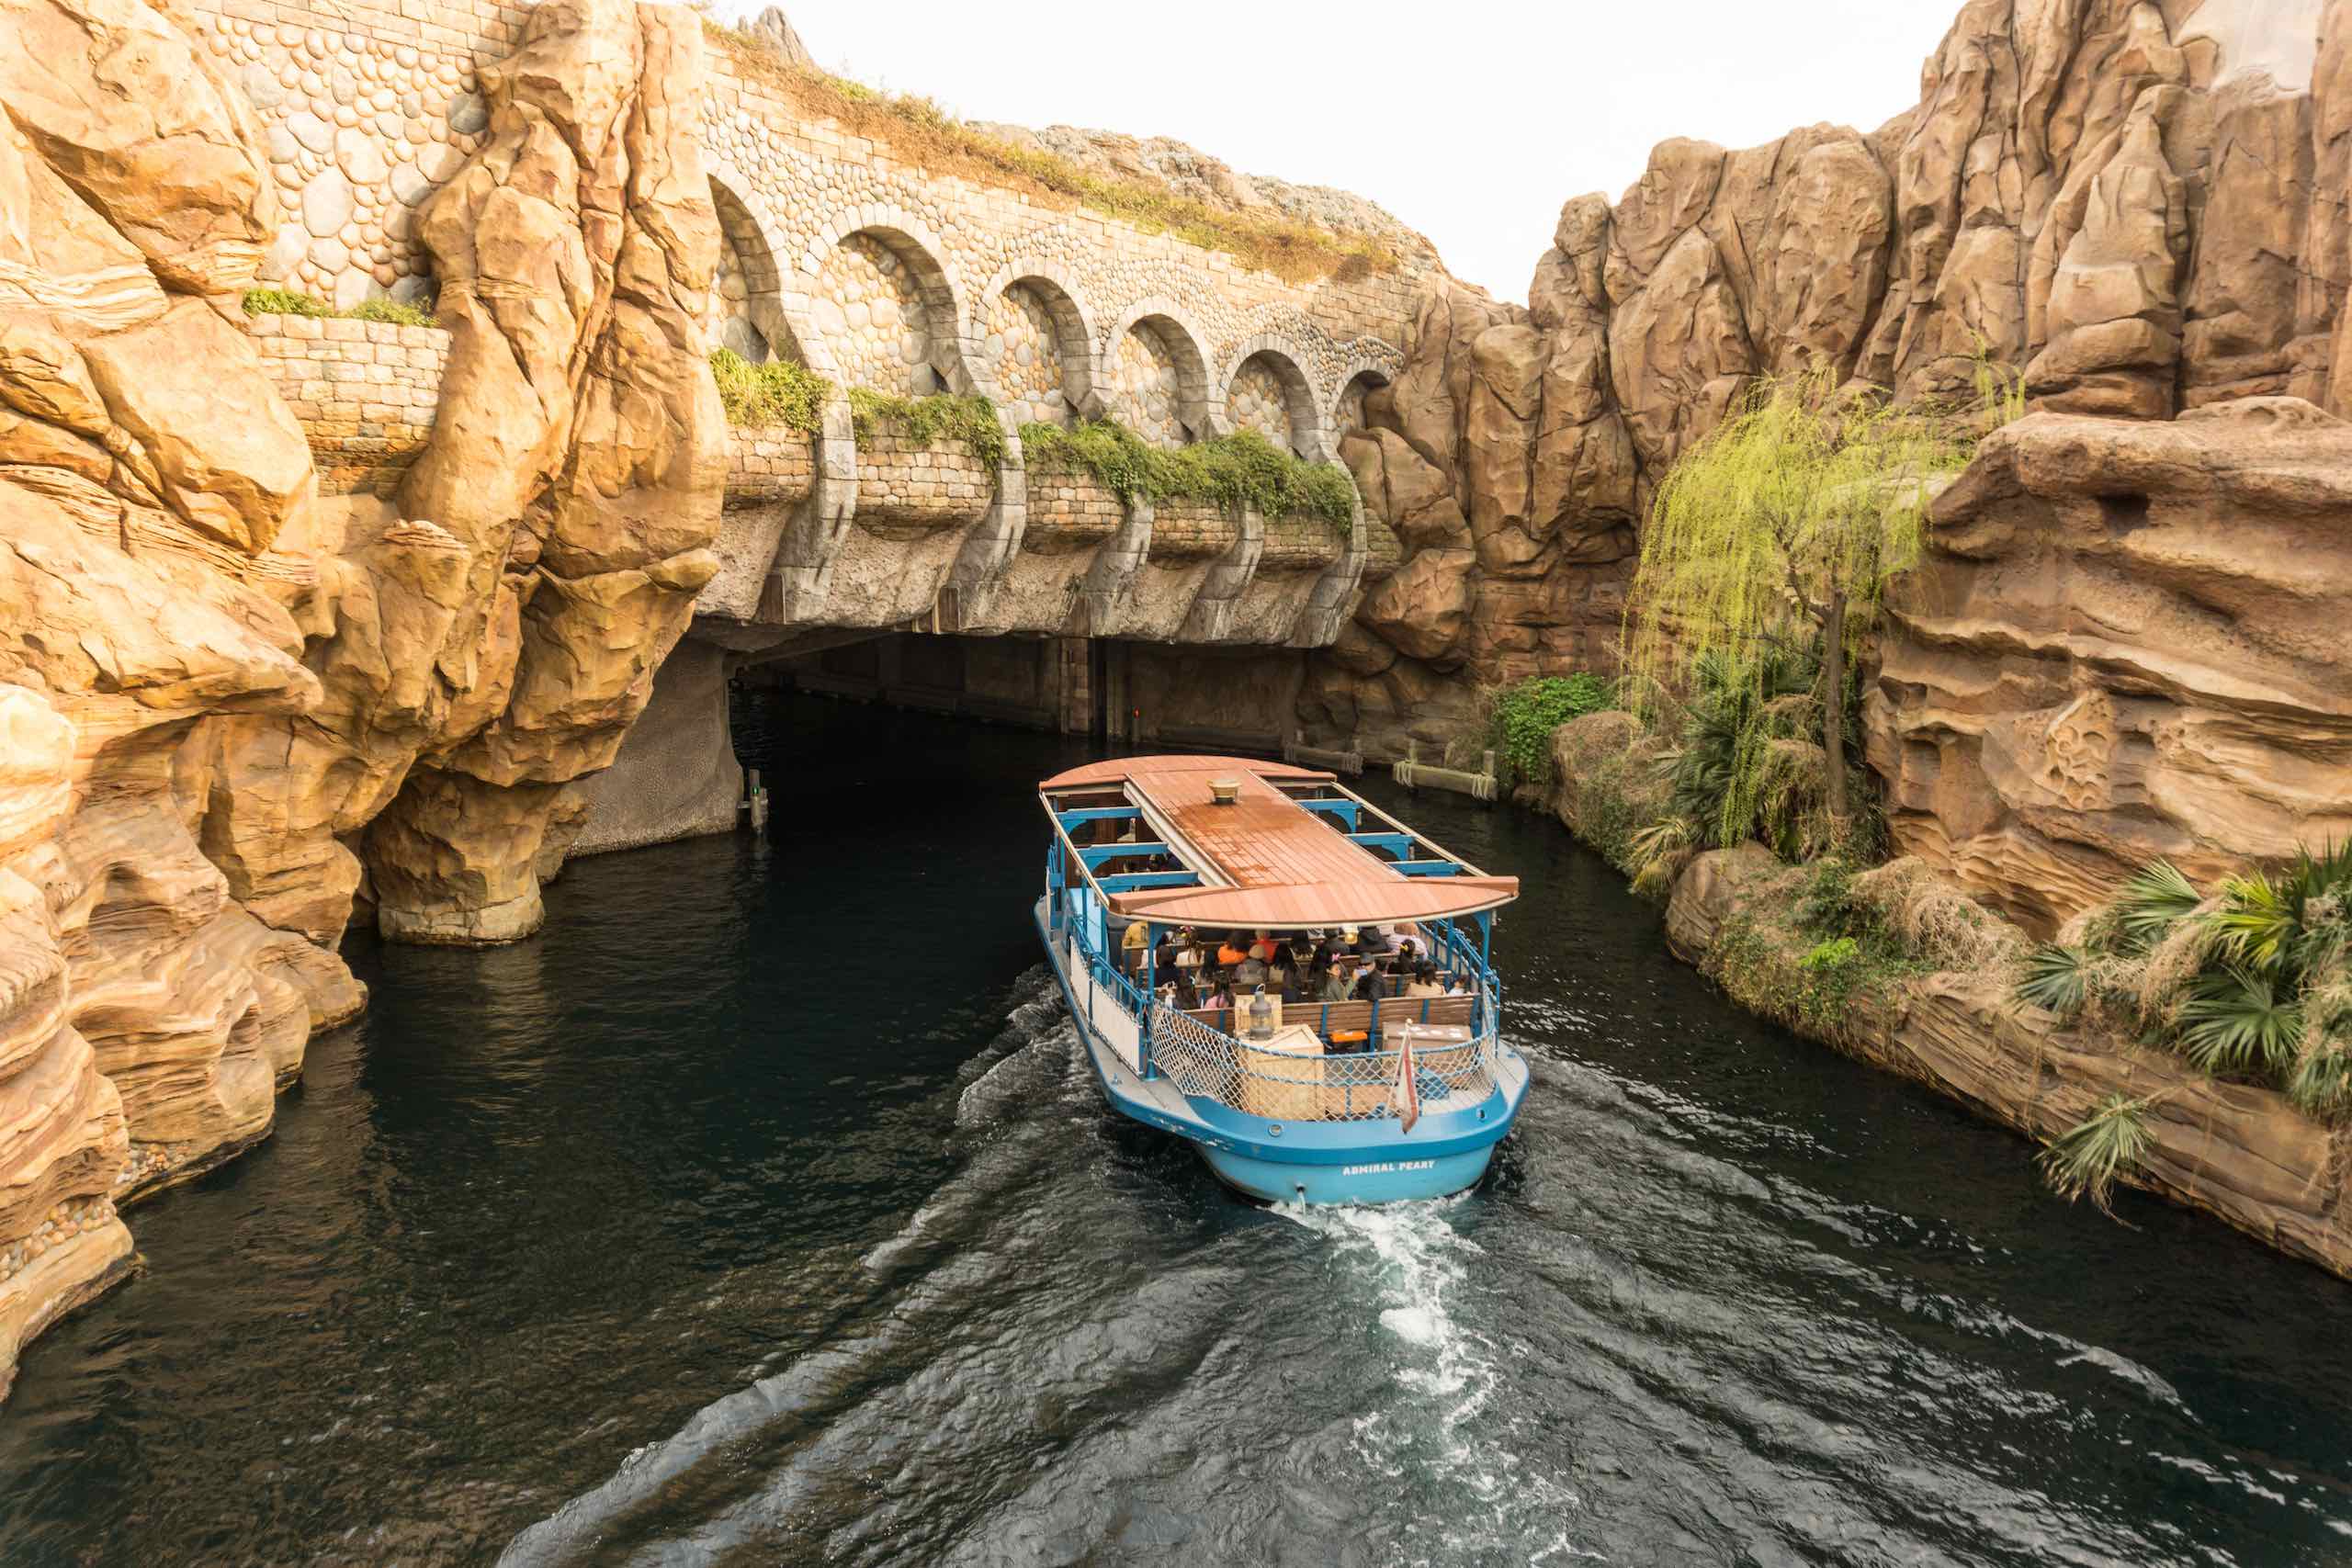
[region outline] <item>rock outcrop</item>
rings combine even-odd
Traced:
[[[2204,1210],[2282,1251],[2352,1279],[2352,1205],[2332,1134],[2274,1090],[2218,1081],[2176,1055],[2059,1025],[2051,1016],[2016,1002],[2003,976],[1953,972],[1900,982],[1889,995],[1860,995],[1829,1044],[1955,1098],[1989,1118],[2046,1143],[2077,1125],[2111,1094],[2144,1100],[2151,1147],[2124,1180],[2188,1207]],[[1704,969],[1727,921],[1745,915],[1773,942],[1790,899],[1792,873],[1758,845],[1700,855],[1677,879],[1667,915],[1668,942],[1679,955]],[[1782,942],[1792,969],[1813,940],[1807,936]],[[1800,1019],[1791,1027],[1820,1036]]]
[[[1621,200],[1582,196],[1566,204],[1522,311],[1457,286],[1425,301],[1402,373],[1344,446],[1371,508],[1404,538],[1408,560],[1360,612],[1363,634],[1314,660],[1299,716],[1311,739],[1355,739],[1374,756],[1458,730],[1479,686],[1612,663],[1639,521],[1665,468],[1715,423],[1753,377],[1817,365],[1907,398],[1971,398],[1982,359],[2018,372],[2037,408],[2148,419],[2249,396],[2297,395],[2335,412],[2352,411],[2352,361],[2343,299],[2352,263],[2341,217],[2352,191],[2352,6],[2337,0],[2083,1],[1969,0],[1924,72],[1919,104],[1873,132],[1815,125],[1738,152],[1686,139],[1664,142]]]
[[[481,73],[492,108],[490,142],[430,201],[420,230],[441,276],[441,321],[454,335],[433,440],[405,479],[399,512],[447,536],[465,558],[447,632],[424,652],[432,668],[421,718],[432,738],[424,757],[368,838],[379,926],[402,940],[467,943],[512,940],[540,924],[539,883],[585,815],[580,780],[611,763],[628,726],[650,700],[655,671],[687,626],[695,595],[714,573],[726,428],[698,327],[719,244],[695,123],[700,75],[699,21],[682,7],[605,0],[546,0],[516,57]]]
[[[1885,782],[1895,839],[2029,928],[2044,933],[2158,856],[2207,883],[2257,859],[2352,838],[2352,424],[2292,397],[2213,402],[2161,423],[2038,413],[1999,431],[1930,512],[1927,557],[1895,599],[1868,710],[1871,762]]]
[[[133,0],[1,6],[0,118],[0,1382],[25,1337],[123,1272],[130,1246],[114,1203],[207,1168],[265,1135],[313,1030],[353,1015],[365,996],[334,952],[364,886],[394,935],[495,941],[527,931],[583,778],[609,762],[714,564],[723,429],[696,323],[718,245],[695,126],[701,36],[690,15],[617,0],[552,0],[532,11],[516,57],[482,70],[494,134],[425,215],[456,347],[432,442],[397,499],[321,497],[305,439],[247,338],[239,304],[280,219],[253,112],[167,11]]]

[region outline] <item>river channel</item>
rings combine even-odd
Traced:
[[[363,1022],[318,1041],[266,1145],[130,1213],[147,1272],[37,1342],[0,1419],[0,1561],[14,1565],[219,1563],[797,1564],[2268,1563],[2352,1562],[2352,1289],[2195,1216],[2126,1194],[2119,1224],[2041,1190],[2024,1143],[1946,1102],[1746,1017],[1666,952],[1655,912],[1555,825],[1524,813],[1363,786],[1465,857],[1525,882],[1495,936],[1510,1039],[1535,1065],[1530,1103],[1483,1187],[1449,1202],[1345,1213],[1252,1208],[1227,1195],[1184,1147],[1104,1111],[1039,964],[1028,912],[1043,858],[1034,781],[1091,754],[1076,742],[803,699],[776,720],[775,830],[577,862],[550,890],[544,934],[487,953],[349,945],[376,1001]]]

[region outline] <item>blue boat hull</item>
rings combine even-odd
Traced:
[[[1224,1182],[1247,1196],[1268,1201],[1292,1201],[1311,1204],[1372,1204],[1446,1197],[1464,1190],[1480,1181],[1493,1155],[1494,1144],[1447,1156],[1429,1156],[1405,1146],[1406,1139],[1387,1146],[1363,1149],[1359,1159],[1334,1165],[1273,1162],[1204,1144],[1196,1145],[1209,1168]]]
[[[1233,1190],[1263,1201],[1317,1204],[1373,1204],[1443,1197],[1467,1190],[1483,1179],[1496,1146],[1510,1131],[1531,1081],[1523,1061],[1508,1047],[1501,1052],[1503,1084],[1475,1103],[1453,1105],[1425,1099],[1421,1116],[1408,1134],[1395,1119],[1282,1124],[1206,1099],[1182,1096],[1165,1077],[1139,1082],[1081,1012],[1062,957],[1045,923],[1041,904],[1036,921],[1048,960],[1106,1100],[1115,1111],[1193,1142],[1212,1171]]]

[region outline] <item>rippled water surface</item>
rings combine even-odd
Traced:
[[[712,840],[581,862],[551,890],[546,934],[487,954],[353,946],[377,1003],[362,1024],[318,1042],[270,1144],[130,1214],[148,1273],[39,1342],[0,1420],[0,1562],[1043,1563],[2340,1562],[2352,1560],[2352,1290],[2202,1220],[2127,1196],[2129,1229],[2042,1194],[2022,1143],[1928,1095],[1744,1018],[1665,953],[1654,914],[1554,825],[1433,797],[1408,814],[1462,854],[1527,881],[1496,940],[1515,1042],[1537,1066],[1531,1101],[1484,1188],[1451,1202],[1367,1212],[1257,1210],[1228,1198],[1184,1147],[1103,1111],[1038,964],[1026,912],[1043,854],[1031,783],[1084,753],[1050,739],[815,704],[791,713],[772,840]]]

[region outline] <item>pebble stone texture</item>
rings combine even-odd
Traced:
[[[1065,425],[1072,423],[1074,411],[1065,395],[1066,375],[1059,331],[1045,297],[1033,285],[1015,283],[987,302],[982,354],[996,368],[997,393],[1018,424],[1032,422]]]
[[[1152,446],[1170,449],[1183,445],[1189,437],[1182,418],[1180,368],[1172,349],[1153,323],[1140,321],[1120,336],[1110,359],[1106,400],[1115,416]]]
[[[1252,429],[1278,447],[1288,449],[1293,443],[1293,421],[1283,380],[1271,356],[1260,353],[1244,361],[1234,375],[1227,392],[1227,416],[1235,429]]]
[[[929,310],[911,268],[877,238],[854,232],[829,252],[817,274],[810,313],[815,329],[832,351],[832,373],[842,384],[895,395],[916,396],[938,389],[927,369],[931,345]]]
[[[1084,322],[1091,378],[1113,404],[1135,389],[1121,378],[1145,371],[1126,343],[1133,320],[1153,314],[1189,336],[1206,371],[1211,423],[1229,428],[1221,396],[1235,362],[1272,342],[1299,367],[1312,390],[1324,445],[1336,445],[1331,406],[1360,370],[1393,377],[1429,266],[1413,261],[1385,272],[1292,284],[1211,251],[1025,194],[924,171],[831,121],[803,119],[758,47],[706,33],[708,88],[697,107],[713,184],[738,213],[711,313],[714,341],[801,359],[842,383],[922,392],[932,364],[1007,404],[1053,405],[1039,346],[1056,336],[1041,329],[1025,363],[1000,296],[1025,277],[1060,291]],[[368,297],[418,299],[433,287],[412,228],[419,203],[480,146],[487,121],[475,72],[513,51],[526,9],[483,0],[189,0],[201,37],[261,115],[287,219],[264,269],[266,278],[347,308]],[[1160,439],[1175,439],[1176,398],[1145,389],[1137,400]],[[948,303],[925,307],[915,277],[930,277]]]

